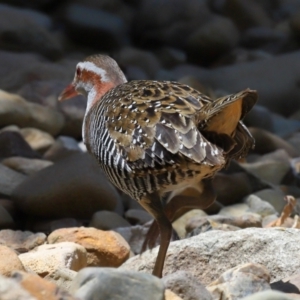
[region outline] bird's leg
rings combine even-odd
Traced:
[[[153,216],[155,220],[160,233],[161,240],[159,249],[154,268],[152,274],[160,278],[162,277],[162,273],[167,250],[168,249],[172,234],[172,226],[164,211],[163,206],[157,193],[145,196],[140,202],[141,206],[142,206]]]
[[[199,193],[195,195],[192,194],[188,191],[185,193],[176,196],[169,201],[164,208],[165,213],[167,217],[171,223],[177,219],[184,214],[187,210],[194,209],[204,209],[210,206],[214,202],[216,198],[216,194],[212,186],[211,180],[204,180],[198,185],[202,185],[202,192],[199,196]],[[148,231],[145,239],[142,246],[141,252],[144,252],[147,248],[151,249],[154,247],[159,234],[159,230],[156,222],[153,222],[150,227]]]

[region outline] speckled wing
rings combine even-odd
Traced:
[[[117,87],[104,96],[105,98],[101,101],[110,101],[109,109],[105,112],[109,134],[114,139],[120,153],[134,169],[138,169],[153,168],[157,169],[172,165],[180,165],[180,161],[189,160],[195,163],[202,163],[212,165],[220,165],[224,163],[222,152],[217,146],[210,143],[200,132],[197,127],[197,121],[201,116],[201,112],[205,111],[205,107],[213,101],[211,99],[185,85],[175,82],[137,81],[132,81]]]

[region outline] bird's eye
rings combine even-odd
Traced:
[[[77,68],[76,71],[76,73],[77,77],[81,75],[81,69]]]

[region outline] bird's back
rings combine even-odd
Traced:
[[[122,84],[108,91],[90,110],[85,119],[85,142],[90,152],[95,155],[103,169],[114,184],[123,191],[136,199],[141,198],[143,194],[158,191],[167,191],[203,178],[213,176],[215,172],[223,167],[230,158],[235,158],[245,155],[253,144],[253,139],[241,120],[256,102],[257,95],[255,91],[246,90],[238,94],[213,100],[188,86],[175,82],[164,82],[139,80]]]

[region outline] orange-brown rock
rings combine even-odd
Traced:
[[[170,290],[168,289],[166,289],[165,292],[165,300],[182,300],[182,298],[177,295]]]
[[[0,274],[4,275],[5,276],[10,277],[13,272],[19,270],[24,271],[24,268],[16,252],[10,248],[6,246],[2,245],[0,245]]]
[[[104,231],[93,228],[77,227],[72,228],[64,228],[56,230],[48,236],[48,243],[57,243],[61,242],[66,241],[74,242],[83,246],[87,251],[87,259],[88,257],[87,265],[90,266],[115,267],[119,266],[129,258],[130,248],[128,244],[122,236],[117,233],[113,231]]]

